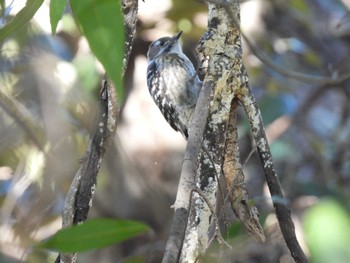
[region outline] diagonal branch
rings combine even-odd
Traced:
[[[169,238],[167,242],[162,262],[165,263],[173,263],[178,262],[183,243],[189,212],[192,191],[195,184],[195,180],[197,168],[198,157],[200,152],[202,140],[209,111],[210,97],[210,93],[213,88],[213,83],[208,82],[203,85],[190,125],[189,135],[182,168],[176,200],[174,206],[174,215],[170,231]]]
[[[63,227],[69,226],[83,222],[87,219],[88,213],[91,206],[95,191],[98,172],[106,150],[110,144],[115,133],[119,116],[119,111],[116,90],[112,83],[108,80],[107,76],[104,76],[102,86],[100,90],[99,104],[94,125],[94,130],[90,137],[88,147],[85,156],[82,160],[81,165],[73,180],[66,197],[63,214]],[[138,7],[138,0],[123,0],[121,4],[124,16],[124,22],[126,37],[125,50],[123,64],[122,75],[124,75],[129,57],[131,52],[134,36],[136,31],[136,27]],[[57,257],[56,262],[71,263],[76,262],[76,254],[62,254]]]
[[[119,111],[117,107],[117,101],[115,87],[106,79],[104,79],[100,94],[100,100],[99,107],[94,125],[95,129],[91,135],[87,151],[79,169],[74,178],[66,197],[63,214],[63,227],[69,226],[83,222],[86,220],[94,195],[98,173],[104,154],[114,135],[116,130]],[[57,257],[56,262],[71,263],[76,262],[76,254],[61,254]]]
[[[262,117],[254,97],[247,83],[242,89],[242,96],[239,98],[245,110],[249,120],[257,149],[259,158],[263,166],[267,184],[271,195],[273,204],[275,208],[276,214],[283,237],[290,251],[292,256],[297,263],[309,262],[308,261],[301,248],[296,237],[294,224],[291,217],[291,212],[285,203],[285,201],[277,174],[274,167],[271,153],[264,128]]]

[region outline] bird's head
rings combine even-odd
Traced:
[[[181,31],[172,37],[163,37],[158,39],[151,43],[151,44],[147,53],[148,62],[149,61],[150,61],[162,54],[169,53],[182,53],[182,50],[181,45],[179,39],[182,33],[182,31]]]

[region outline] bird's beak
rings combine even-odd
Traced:
[[[175,40],[179,40],[180,36],[182,35],[183,31],[180,31],[180,32],[173,36],[174,41]]]

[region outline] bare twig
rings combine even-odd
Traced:
[[[111,141],[115,133],[118,117],[117,101],[114,86],[105,78],[101,89],[99,109],[97,113],[95,124],[95,130],[91,136],[86,154],[82,161],[82,164],[74,178],[66,197],[63,215],[63,228],[73,224],[77,224],[85,221],[92,203],[96,186],[97,175],[105,152]],[[72,263],[76,261],[76,254],[60,254],[56,260],[56,262]]]
[[[240,100],[245,110],[249,120],[260,160],[263,166],[267,184],[269,188],[272,197],[272,201],[275,208],[276,214],[281,230],[284,239],[290,251],[292,256],[296,262],[308,262],[306,257],[299,244],[295,234],[295,228],[291,216],[291,212],[283,201],[284,199],[278,177],[274,167],[272,157],[266,136],[260,111],[253,96],[247,82],[243,90]]]
[[[197,168],[198,157],[200,152],[203,135],[209,112],[210,97],[210,93],[213,88],[214,83],[208,82],[202,86],[200,94],[190,125],[189,131],[189,135],[182,168],[176,200],[174,206],[174,215],[170,231],[169,238],[167,242],[162,262],[167,263],[178,262],[183,243],[188,218],[191,199],[191,195],[193,187],[195,184],[195,180]]]
[[[99,108],[97,113],[94,127],[94,131],[91,136],[86,154],[67,194],[63,215],[63,228],[73,224],[77,224],[85,221],[92,203],[96,186],[98,172],[105,152],[114,136],[116,130],[119,113],[119,109],[117,105],[117,98],[115,88],[111,82],[104,75],[102,86],[100,92],[100,100]],[[138,0],[123,0],[122,5],[124,16],[124,22],[126,34],[126,39],[122,73],[124,75],[131,50],[136,28],[138,4]],[[76,261],[76,254],[62,254],[57,257],[56,262],[72,263]]]

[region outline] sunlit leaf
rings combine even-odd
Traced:
[[[40,243],[37,247],[42,248],[51,249],[66,253],[80,252],[104,247],[124,241],[144,232],[146,232],[149,228],[145,225],[139,222],[124,220],[102,219],[95,219],[84,222],[83,224],[60,230],[50,238]]]
[[[119,0],[86,0],[82,1],[76,0],[70,0],[72,10],[79,25],[89,44],[91,49],[95,55],[103,65],[109,78],[113,81],[116,86],[119,97],[122,98],[123,94],[122,81],[122,67],[124,52],[124,31],[123,18]]]
[[[50,16],[51,30],[53,35],[55,35],[58,22],[59,22],[62,17],[64,10],[67,4],[67,0],[51,0],[50,3]]]
[[[31,19],[42,4],[44,0],[27,0],[25,7],[19,11],[15,17],[7,24],[2,28],[0,30],[0,42],[2,41],[11,34],[24,25]]]

